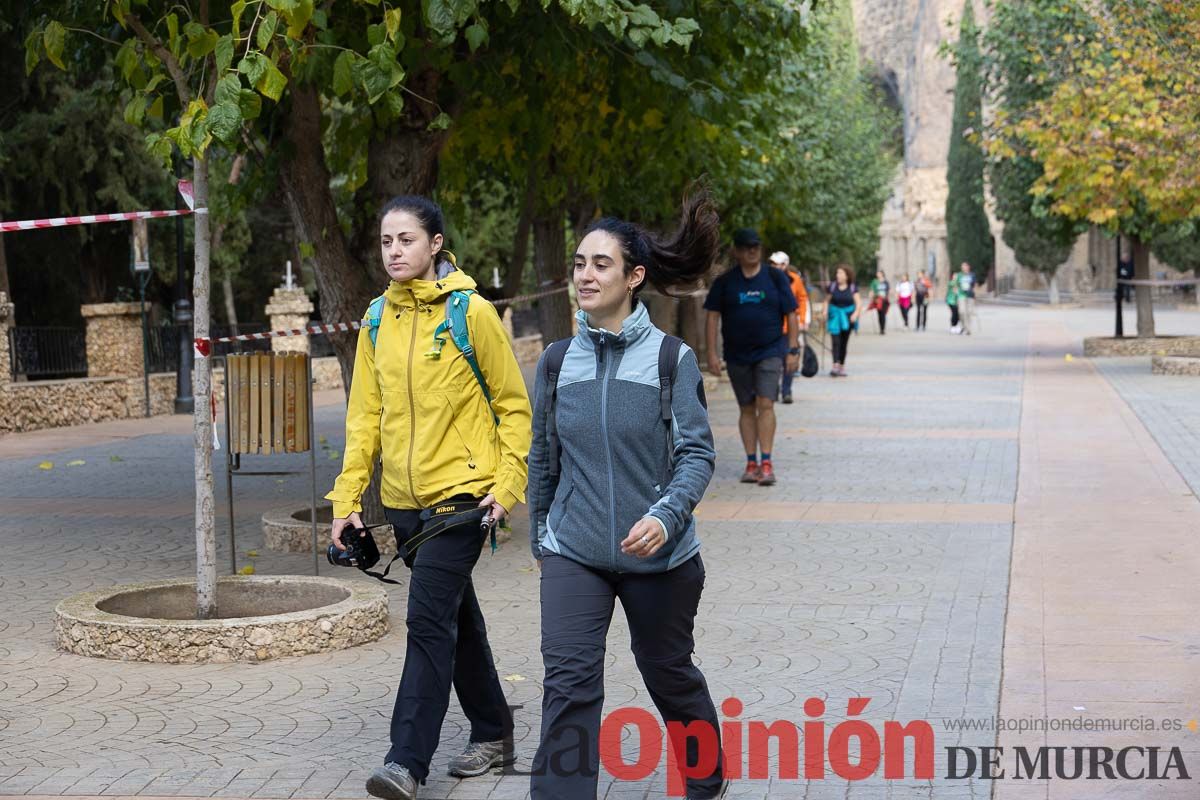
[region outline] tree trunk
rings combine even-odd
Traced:
[[[313,249],[313,269],[320,300],[322,319],[328,323],[343,322],[360,319],[374,294],[372,287],[381,282],[369,280],[366,268],[351,255],[349,243],[343,234],[330,187],[330,177],[321,140],[321,112],[318,95],[312,86],[298,84],[292,87],[290,117],[286,135],[291,157],[282,160],[282,180],[293,225],[299,240],[309,243]],[[353,334],[333,334],[330,339],[340,364],[344,387],[348,393],[351,381],[357,336]]]
[[[505,297],[513,297],[520,294],[523,283],[524,269],[528,254],[528,247],[536,194],[536,172],[531,168],[527,179],[516,233],[514,237],[513,255],[505,276],[503,292]]]
[[[12,302],[10,286],[7,267],[4,239],[4,235],[0,233],[0,292],[8,296],[8,302]],[[0,221],[3,221],[3,214],[0,214]]]
[[[561,206],[548,211],[538,212],[533,219],[534,261],[539,291],[566,286],[566,269],[565,214]],[[565,291],[542,298],[537,301],[538,321],[544,345],[572,335],[572,323],[569,297]]]
[[[209,358],[198,353],[195,357],[194,380],[194,432],[195,510],[197,619],[211,619],[217,615],[216,573],[216,544],[214,524],[214,503],[212,453],[211,363]],[[194,337],[209,338],[210,303],[209,287],[210,235],[208,214],[195,214],[194,219],[194,268],[193,287],[194,309]],[[196,156],[193,162],[193,189],[196,208],[208,208],[208,162]]]
[[[226,314],[227,322],[231,330],[231,335],[239,335],[239,325],[234,300],[234,291],[231,278],[227,270],[222,276],[222,287],[224,298],[225,316]]]
[[[1147,285],[1135,285],[1135,295],[1137,315],[1137,334],[1139,338],[1156,336],[1153,309],[1152,287]],[[1150,247],[1138,237],[1131,238],[1134,263],[1134,280],[1150,280]]]

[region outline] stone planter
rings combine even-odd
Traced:
[[[124,585],[76,595],[62,600],[55,609],[55,633],[57,646],[68,653],[101,658],[167,663],[255,661],[339,650],[380,639],[388,631],[388,596],[381,587],[364,582],[321,577],[283,576],[221,577],[217,592],[219,619],[194,620],[195,582],[176,580]]]
[[[1200,358],[1177,356],[1154,356],[1152,360],[1152,373],[1158,375],[1180,375],[1200,377]]]
[[[273,552],[288,553],[312,553],[312,538],[310,518],[310,508],[306,506],[298,510],[293,507],[282,507],[270,510],[263,514],[262,521],[265,548]],[[332,518],[332,507],[328,505],[317,505],[317,520],[318,542],[322,554],[330,541],[329,534]],[[395,538],[389,525],[372,531],[374,537],[381,554],[392,555],[396,552]]]
[[[1122,338],[1108,337],[1088,337],[1084,339],[1084,355],[1088,357],[1129,356],[1177,356],[1200,357],[1200,336],[1168,336],[1140,338],[1131,336]]]

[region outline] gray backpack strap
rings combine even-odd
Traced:
[[[665,492],[673,466],[673,432],[672,428],[673,418],[672,406],[673,386],[676,374],[682,340],[678,337],[667,334],[662,339],[658,356],[658,371],[660,387],[660,417],[665,424],[666,434],[667,469],[660,484],[661,490]]]
[[[560,472],[559,458],[561,450],[557,436],[556,419],[556,394],[559,375],[572,339],[567,338],[551,343],[547,348],[543,365],[546,392],[543,402],[544,406],[541,410],[545,417],[545,427],[549,451],[551,455],[549,475],[552,483],[556,485]]]

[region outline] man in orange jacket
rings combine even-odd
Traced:
[[[800,333],[806,331],[807,326],[809,301],[807,292],[803,280],[799,274],[790,269],[790,260],[788,254],[782,251],[777,251],[770,256],[770,264],[784,272],[788,279],[797,304],[796,316]],[[792,387],[795,371],[789,371],[785,368],[782,378],[782,403],[787,404],[793,404]],[[787,334],[787,322],[786,317],[783,324],[783,333]]]

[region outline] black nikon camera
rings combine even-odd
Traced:
[[[336,544],[330,543],[327,549],[327,560],[332,566],[355,567],[364,571],[368,570],[375,566],[380,560],[380,553],[369,527],[359,528],[348,526],[342,530],[341,539],[346,550],[339,550]]]

